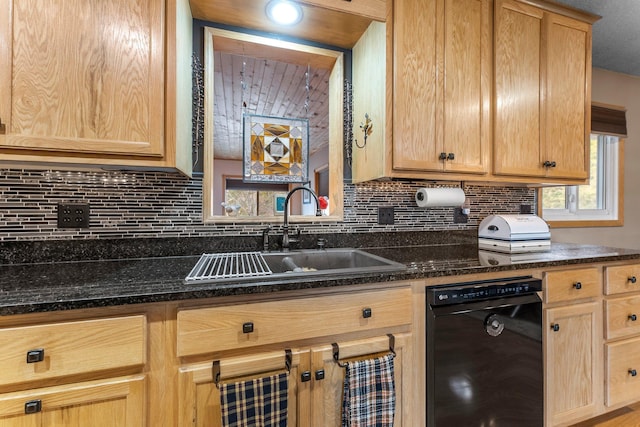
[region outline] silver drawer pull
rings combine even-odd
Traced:
[[[628,373],[633,377],[637,376],[637,372],[636,369],[630,369],[629,368]]]
[[[628,316],[628,319],[632,321],[636,321],[637,320],[637,316],[636,314],[632,314]]]

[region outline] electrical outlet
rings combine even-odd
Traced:
[[[532,209],[531,205],[522,204],[520,207],[519,213],[522,214],[530,214],[532,213]]]
[[[454,209],[454,223],[458,224],[459,223],[468,223],[468,215],[464,215],[462,208],[458,207]]]
[[[59,203],[57,208],[58,228],[89,228],[90,218],[90,204],[69,204]]]
[[[378,224],[381,225],[390,225],[394,224],[394,207],[378,207]]]

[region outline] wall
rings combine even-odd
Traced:
[[[636,184],[640,181],[640,169],[635,164],[635,159],[640,159],[640,94],[640,78],[600,69],[593,69],[592,88],[592,101],[626,107],[627,131],[628,136],[625,143],[624,150],[625,167],[624,174],[624,226],[620,227],[569,228],[552,230],[552,240],[557,241],[588,244],[592,244],[635,249],[640,249],[640,215],[635,214],[640,210],[640,193]]]
[[[192,237],[226,235],[259,235],[265,224],[244,224],[204,225],[201,220],[202,210],[202,183],[200,178],[189,179],[178,175],[155,172],[65,172],[10,169],[0,169],[0,241],[63,239],[103,239],[153,237]],[[535,191],[524,187],[502,187],[466,186],[465,190],[472,207],[468,224],[453,224],[453,208],[420,209],[413,200],[417,188],[434,184],[414,181],[395,181],[359,184],[345,184],[345,217],[343,222],[303,225],[303,232],[316,233],[346,233],[407,231],[475,230],[480,220],[492,213],[518,213],[521,204],[535,205]],[[59,202],[76,202],[89,203],[91,207],[90,229],[57,229],[56,207]],[[377,206],[394,206],[396,223],[390,226],[377,224]]]

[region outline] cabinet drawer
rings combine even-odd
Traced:
[[[29,326],[0,329],[0,342],[4,343],[0,356],[0,385],[16,384],[132,366],[145,364],[146,355],[146,318],[142,315]]]
[[[605,282],[605,294],[609,295],[613,294],[637,291],[640,291],[640,264],[629,265],[610,267],[606,267],[605,272],[606,281]]]
[[[612,406],[640,399],[640,338],[627,340],[606,345],[607,368],[606,366],[607,374],[606,406]]]
[[[586,268],[582,269],[550,272],[545,273],[545,302],[550,303],[595,297],[601,294],[601,282],[599,272],[597,268]]]
[[[411,307],[411,289],[395,289],[391,290],[296,299],[216,307],[187,309],[179,311],[177,315],[177,356],[187,356],[225,350],[353,332],[370,330],[410,324],[412,320]],[[371,310],[366,315],[364,310]]]
[[[606,329],[606,339],[613,339],[640,333],[640,296],[618,298],[605,301]]]
[[[83,426],[116,425],[123,427],[139,427],[145,425],[145,406],[144,399],[146,378],[142,375],[123,377],[42,388],[36,388],[31,390],[0,394],[0,425],[5,426]]]

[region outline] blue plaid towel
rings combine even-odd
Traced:
[[[287,419],[288,374],[284,373],[268,377],[240,382],[220,384],[220,392],[222,419],[222,426],[227,427],[287,427]]]
[[[394,422],[395,402],[394,363],[394,354],[389,354],[378,358],[346,363],[346,372],[344,384],[342,427],[392,427]]]

